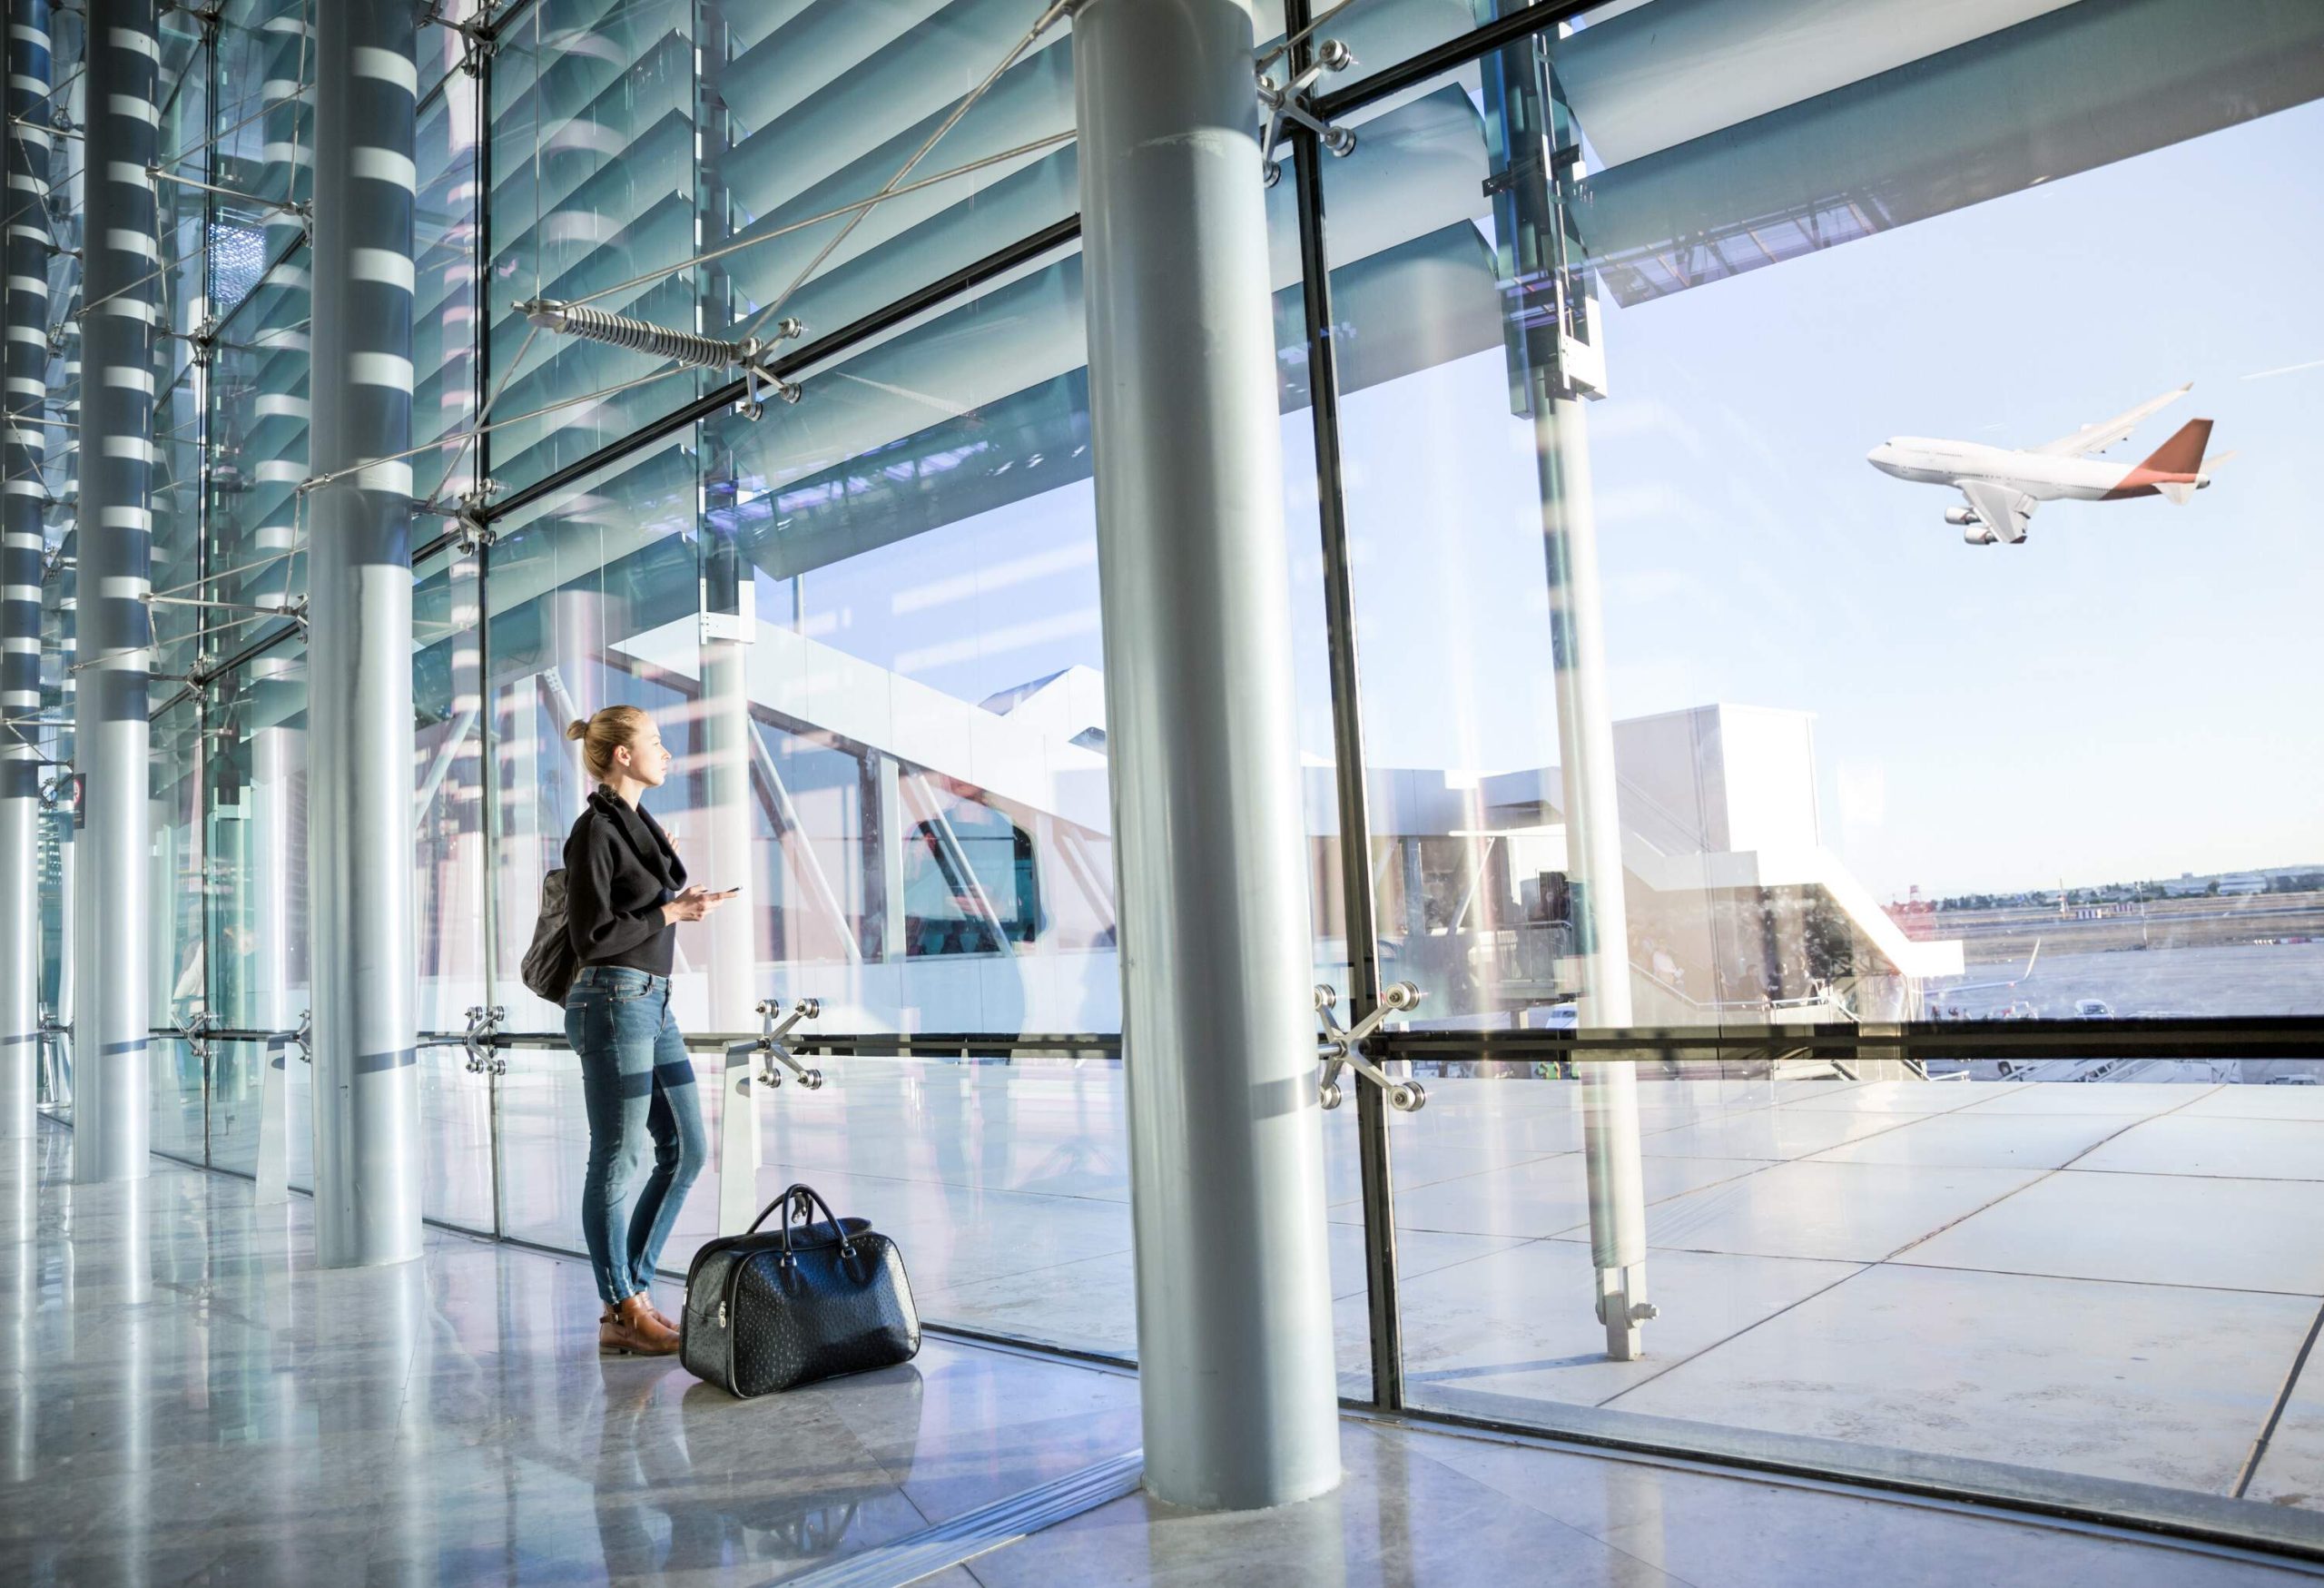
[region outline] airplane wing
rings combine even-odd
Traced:
[[[1995,483],[1984,480],[1967,480],[1955,482],[1970,507],[1995,539],[2014,544],[2025,539],[2028,522],[2036,504],[2034,498]]]
[[[1964,982],[1931,990],[1931,997],[1947,997],[1962,992],[1996,989],[2014,989],[2023,982],[2033,979],[2042,941],[2036,939],[2025,970],[2014,978],[1972,982]]]
[[[2034,453],[2063,457],[2084,456],[2101,452],[2126,439],[2145,419],[2185,395],[2191,389],[2191,381],[2142,404],[2112,419],[2089,426],[2073,434],[2032,449]]]

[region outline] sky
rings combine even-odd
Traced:
[[[1611,708],[1618,719],[1719,701],[1814,713],[1824,839],[1880,897],[2028,888],[2324,862],[2322,516],[2304,481],[2324,430],[2324,103],[1629,309],[1605,309],[1610,395],[1589,409]],[[1485,772],[1556,763],[1531,430],[1509,414],[1502,355],[1492,350],[1348,396],[1343,412],[1371,758],[1378,764]],[[807,630],[969,700],[1077,663],[1101,666],[1090,487],[1084,481],[810,576]],[[2195,391],[2106,456],[2132,463],[2195,416],[2218,421],[2211,448],[2240,455],[2194,502],[2045,503],[2023,546],[1970,547],[1941,516],[1955,496],[1878,474],[1864,453],[1900,433],[2033,447],[2191,380]],[[1291,613],[1305,753],[1330,751],[1307,418],[1285,419]]]

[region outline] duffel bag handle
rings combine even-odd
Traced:
[[[856,1255],[852,1241],[843,1224],[826,1201],[811,1187],[801,1181],[787,1188],[764,1208],[744,1234],[755,1233],[767,1218],[783,1208],[785,1213],[779,1228],[783,1239],[783,1262],[787,1265],[793,1260],[793,1210],[795,1207],[798,1225],[812,1225],[813,1213],[819,1209],[839,1235],[842,1257],[852,1260]]]

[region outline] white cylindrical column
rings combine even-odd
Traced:
[[[1147,1487],[1165,1502],[1220,1510],[1273,1506],[1328,1492],[1340,1479],[1310,960],[1312,938],[1295,733],[1271,296],[1253,76],[1254,22],[1247,0],[1089,0],[1073,19],[1089,368],[1119,930]]]
[[[141,1179],[148,1172],[148,869],[150,745],[148,692],[152,635],[149,607],[155,337],[159,327],[155,192],[148,169],[156,159],[159,59],[155,0],[97,0],[87,17],[81,487],[75,546],[79,667],[74,759],[83,792],[74,929],[82,945],[74,1021],[75,1179],[83,1181]]]
[[[398,455],[409,446],[412,375],[416,8],[404,0],[336,0],[317,9],[310,468],[327,482],[310,494],[309,827],[317,1243],[324,1267],[368,1266],[410,1259],[421,1251],[421,1169],[416,1058],[412,804],[417,774],[411,682],[410,463]]]

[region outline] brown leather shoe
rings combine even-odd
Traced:
[[[666,1328],[675,1333],[680,1332],[681,1327],[679,1320],[663,1312],[651,1299],[650,1293],[641,1292],[641,1296],[645,1297],[646,1307],[655,1317]]]
[[[601,1318],[599,1336],[601,1351],[646,1356],[666,1356],[677,1354],[680,1336],[659,1318],[642,1292],[617,1303]]]

